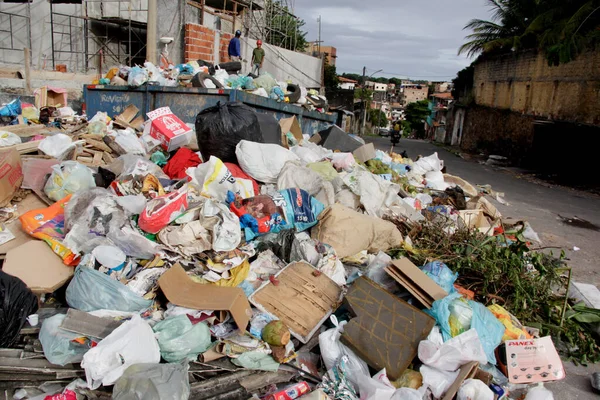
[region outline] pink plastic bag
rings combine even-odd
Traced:
[[[187,186],[179,190],[156,198],[149,201],[141,214],[140,213],[138,224],[141,229],[149,233],[155,234],[185,212],[188,206],[187,193]]]

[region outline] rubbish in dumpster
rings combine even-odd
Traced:
[[[262,335],[263,340],[270,345],[277,346],[285,346],[289,343],[290,339],[290,334],[289,330],[282,321],[277,320],[269,322],[263,329]]]
[[[376,369],[381,369],[385,368],[391,381],[399,378],[417,353],[418,343],[428,335],[435,322],[431,317],[402,300],[387,292],[365,277],[360,277],[350,288],[345,299],[355,317],[344,327],[344,332],[341,337],[341,342],[349,347],[372,367]]]
[[[30,241],[7,252],[3,267],[3,271],[20,279],[26,284],[29,289],[38,294],[51,293],[63,286],[73,275],[74,270],[73,267],[67,266],[62,263],[61,259],[54,254],[47,244],[41,241]]]
[[[339,286],[324,274],[315,274],[316,269],[306,262],[296,262],[290,264],[274,276],[273,280],[265,283],[249,297],[249,301],[259,309],[264,312],[274,315],[286,325],[294,336],[304,344],[313,336],[321,325],[329,316],[336,307],[341,298],[342,292]]]
[[[77,340],[81,335],[61,329],[61,325],[65,318],[65,314],[58,314],[44,321],[40,330],[39,339],[42,345],[46,359],[53,364],[64,366],[64,365],[82,361],[84,354],[91,348],[88,345],[79,343]],[[93,346],[97,342],[93,342]]]
[[[135,364],[128,367],[120,378],[115,383],[112,396],[113,400],[161,400],[165,399],[180,400],[188,400],[190,393],[190,387],[188,375],[189,365],[186,362],[182,363],[156,364]]]
[[[302,142],[303,138],[302,130],[300,124],[295,116],[288,118],[283,118],[279,120],[279,125],[281,129],[281,143],[283,147],[289,148]],[[292,138],[288,138],[288,134],[292,136]],[[296,143],[291,143],[293,139]]]
[[[211,345],[210,331],[207,325],[201,322],[197,323],[193,325],[185,314],[165,319],[157,323],[153,328],[154,333],[159,345],[162,358],[169,362],[179,362],[185,359],[193,360],[197,359],[198,355],[205,352]]]
[[[294,384],[282,390],[270,395],[265,398],[265,400],[292,400],[297,399],[307,394],[311,390],[307,382],[303,381]]]
[[[146,126],[149,126],[149,135],[161,142],[163,149],[170,152],[189,143],[191,139],[192,130],[182,121],[175,115],[174,115],[169,107],[162,107],[147,113],[147,115],[151,122]]]
[[[561,360],[552,341],[552,337],[546,336],[547,337],[518,340],[506,340],[505,347],[507,374],[510,383],[534,383],[560,380],[565,378],[565,371]]]
[[[10,348],[16,340],[22,327],[25,323],[28,316],[35,313],[38,308],[38,302],[36,297],[19,278],[13,277],[0,269],[0,325],[4,328],[0,334],[0,348]]]
[[[246,140],[242,140],[237,144],[235,152],[239,165],[248,175],[260,182],[267,183],[276,183],[279,175],[284,166],[287,161],[296,161],[300,159],[292,152],[278,145],[252,142]]]
[[[352,152],[354,156],[359,162],[364,163],[376,157],[375,146],[371,143],[362,146]]]
[[[385,268],[385,271],[401,285],[405,288],[418,300],[427,308],[431,308],[434,301],[444,298],[448,293],[443,289],[433,280],[410,261],[406,257],[401,259],[392,261],[392,264]]]
[[[110,333],[120,326],[122,321],[116,321],[109,318],[103,318],[92,315],[88,313],[71,308],[69,308],[66,315],[61,324],[60,328],[66,331],[73,332],[82,335],[100,339],[107,337]]]
[[[179,264],[175,264],[166,272],[161,276],[158,282],[163,292],[169,301],[176,305],[201,310],[210,310],[227,311],[231,314],[239,329],[245,331],[250,319],[251,311],[247,299],[242,290],[238,288],[220,287],[195,283],[188,277],[184,270]]]
[[[16,190],[20,187],[23,180],[21,161],[18,151],[14,150],[0,151],[0,206],[7,205],[13,197]]]

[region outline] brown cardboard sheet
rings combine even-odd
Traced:
[[[402,259],[393,260],[391,265],[385,268],[385,271],[401,285],[405,288],[418,300],[427,308],[431,308],[434,301],[439,300],[447,296],[447,292],[443,290],[440,286],[423,272],[407,258],[400,258]]]

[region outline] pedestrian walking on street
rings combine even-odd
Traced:
[[[262,42],[261,40],[257,40],[257,47],[253,50],[252,61],[253,66],[252,73],[258,76],[260,76],[260,71],[262,68],[265,55],[265,51],[262,47]]]
[[[231,62],[232,61],[241,61],[240,40],[241,35],[241,31],[237,30],[234,37],[230,40],[228,48],[228,54]]]

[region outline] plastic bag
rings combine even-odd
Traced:
[[[335,168],[340,169],[346,170],[350,170],[355,164],[356,166],[356,161],[352,153],[334,153],[332,157],[332,162]]]
[[[457,394],[457,400],[494,400],[494,393],[485,383],[480,380],[476,379],[468,379],[463,382]]]
[[[202,216],[205,220],[214,218],[217,221],[209,227],[213,232],[212,234],[213,240],[212,244],[213,250],[218,252],[231,251],[237,248],[241,241],[241,237],[240,222],[237,216],[232,212],[228,208],[225,204],[211,200],[207,200],[202,209]]]
[[[299,188],[304,190],[321,202],[326,207],[335,203],[335,192],[332,183],[327,181],[314,171],[309,168],[303,166],[298,162],[287,162],[281,171],[277,180],[277,188],[280,190],[291,188]]]
[[[487,364],[487,357],[479,339],[476,329],[471,329],[466,332],[449,340],[440,346],[429,340],[423,340],[419,343],[418,352],[419,359],[428,366],[447,371],[455,371],[465,364],[471,361],[477,361],[484,364]]]
[[[454,287],[454,283],[458,277],[458,273],[453,273],[450,269],[446,264],[440,261],[435,261],[425,264],[421,269],[422,271],[441,287],[449,294],[455,291]]]
[[[63,366],[70,363],[77,363],[82,361],[84,355],[91,347],[78,343],[73,340],[85,335],[70,332],[60,328],[60,327],[66,316],[65,314],[57,314],[45,320],[42,324],[39,334],[39,338],[46,358],[50,363]]]
[[[244,198],[249,198],[255,196],[254,187],[252,181],[247,179],[235,178],[229,170],[219,158],[212,156],[208,161],[194,168],[189,168],[186,172],[192,179],[191,184],[195,185],[199,187],[203,196],[222,201],[226,200],[228,190]]]
[[[112,400],[188,400],[190,393],[190,388],[188,374],[189,367],[187,362],[182,363],[158,364],[136,364],[129,367],[125,370],[123,374],[116,382],[113,389],[112,396]]]
[[[0,147],[5,147],[14,145],[21,144],[21,138],[17,135],[11,132],[5,131],[0,130]]]
[[[45,138],[39,143],[38,148],[42,152],[47,155],[60,160],[72,149],[76,146],[73,142],[70,136],[60,133]]]
[[[361,376],[365,376],[370,378],[369,370],[367,364],[349,348],[341,343],[340,339],[343,327],[348,321],[343,321],[339,323],[335,315],[331,315],[330,320],[335,327],[324,332],[319,335],[319,346],[321,350],[321,355],[328,371],[331,369],[339,362],[342,357],[346,357],[346,366],[348,374],[348,378],[358,389],[358,383]]]
[[[187,185],[177,190],[162,196],[160,196],[148,201],[143,211],[140,215],[138,221],[139,227],[146,232],[156,234],[162,229],[184,213],[188,209]]]
[[[276,183],[278,177],[286,162],[299,160],[298,156],[293,153],[289,150],[275,144],[264,144],[245,140],[241,140],[236,147],[235,153],[239,164],[244,171],[253,178],[260,182],[267,183]]]
[[[502,341],[511,340],[515,340],[533,338],[523,327],[523,326],[517,318],[501,306],[496,304],[494,304],[487,307],[494,315],[505,327],[505,332]]]
[[[108,167],[108,169],[117,175],[117,178],[121,178],[128,175],[135,176],[137,175],[144,176],[151,174],[155,176],[159,179],[170,179],[168,175],[165,174],[161,168],[152,162],[138,155],[128,154],[124,154],[111,163]]]
[[[127,82],[129,86],[136,87],[140,86],[147,82],[149,77],[148,75],[148,71],[144,68],[137,66],[133,66],[129,71]]]
[[[242,140],[248,140],[254,142],[263,142],[263,139],[258,119],[255,112],[249,107],[241,103],[219,103],[216,106],[208,108],[200,112],[197,116],[195,125],[198,145],[204,160],[208,160],[210,156],[214,156],[220,159],[224,162],[237,162],[236,153],[236,146]]]
[[[441,171],[443,168],[443,161],[439,159],[437,151],[435,153],[429,156],[420,158],[420,159],[413,163],[412,167],[411,176],[420,177],[431,171]]]
[[[0,117],[16,117],[22,113],[22,103],[19,97],[9,103],[1,107],[0,108]]]
[[[66,299],[69,306],[79,310],[88,312],[98,310],[113,310],[131,312],[140,312],[146,309],[152,305],[152,300],[148,300],[144,299],[133,292],[125,285],[96,270],[86,267],[78,266],[75,271],[73,279],[68,286],[66,292]]]
[[[109,386],[115,383],[129,366],[142,363],[153,363],[158,364],[160,360],[160,350],[151,327],[138,315],[134,315],[131,320],[124,323],[113,331],[110,335],[105,338],[95,347],[91,349],[84,355],[81,367],[85,369],[88,387],[95,390],[101,385]]]
[[[240,226],[244,229],[246,240],[249,241],[260,235],[270,232],[274,233],[293,228],[299,233],[317,224],[318,217],[325,207],[317,200],[309,195],[306,191],[299,189],[286,189],[279,192],[272,197],[267,195],[261,195],[248,199],[235,198],[231,192],[228,196],[230,210],[240,218]]]
[[[319,154],[310,149],[306,147],[300,146],[294,146],[290,148],[293,153],[299,157],[299,159],[305,163],[312,163],[317,162],[323,159]]]
[[[96,187],[95,181],[91,170],[85,166],[75,161],[67,161],[52,166],[52,173],[45,184],[44,191],[49,198],[55,201],[59,201],[68,195],[84,190]]]
[[[455,381],[458,376],[459,371],[452,372],[439,370],[426,365],[422,365],[419,370],[423,377],[423,385],[430,388],[435,398],[441,398]]]
[[[399,192],[400,188],[397,184],[387,181],[378,176],[373,174],[362,166],[357,166],[354,170],[343,177],[344,182],[355,194],[359,196],[367,214],[381,218],[387,211],[391,205],[401,200],[397,193]]]
[[[528,390],[526,395],[525,400],[554,400],[553,393],[549,390],[542,385],[544,384],[540,384],[537,386],[533,387]]]
[[[153,328],[154,333],[159,345],[162,358],[169,362],[178,362],[187,359],[193,360],[197,358],[199,354],[205,352],[211,345],[211,334],[207,325],[201,322],[192,325],[187,315],[180,315],[169,318],[157,323]]]
[[[271,93],[274,86],[278,85],[277,81],[273,78],[273,76],[268,73],[265,73],[254,79],[253,82],[257,89],[258,88],[264,88],[267,93]]]
[[[370,279],[377,283],[387,290],[392,291],[397,287],[397,283],[384,269],[391,264],[392,258],[384,252],[380,251],[370,262],[367,268],[366,276]]]
[[[25,323],[28,316],[35,313],[38,308],[38,299],[25,284],[20,279],[7,274],[0,270],[0,325],[2,328],[0,331],[0,348],[10,348],[15,341],[19,338],[19,332]]]
[[[227,81],[229,77],[229,75],[226,70],[222,69],[218,66],[216,66],[215,69],[214,78],[221,83],[222,86],[225,87],[227,86]]]
[[[134,131],[128,128],[129,129],[115,131],[117,132],[114,138],[116,143],[122,147],[128,154],[146,156],[146,150],[144,145]]]

